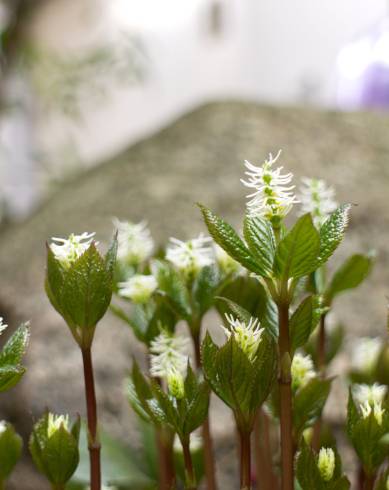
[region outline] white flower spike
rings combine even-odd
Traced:
[[[143,304],[147,303],[158,286],[157,281],[153,275],[142,275],[138,274],[140,275],[135,275],[128,279],[127,281],[119,283],[119,289],[118,294],[123,297],[131,299],[134,303]]]
[[[356,340],[353,345],[351,360],[351,365],[353,370],[360,372],[369,373],[374,369],[377,364],[379,354],[382,348],[382,339],[378,337],[364,337]]]
[[[248,323],[243,322],[235,318],[231,315],[225,314],[225,316],[231,328],[222,327],[228,339],[233,335],[235,340],[245,354],[247,354],[250,360],[253,360],[256,354],[259,345],[262,339],[262,336],[264,329],[260,327],[259,319],[251,317]]]
[[[62,425],[67,431],[69,427],[69,419],[68,415],[57,415],[50,413],[48,415],[48,428],[47,426],[48,437],[51,437]]]
[[[8,326],[7,324],[3,323],[3,319],[4,318],[0,317],[0,335],[5,331]]]
[[[322,478],[324,481],[329,482],[333,477],[334,472],[335,468],[335,455],[333,449],[329,448],[322,447],[319,452],[318,461],[317,465]]]
[[[201,234],[198,237],[187,241],[182,241],[175,238],[170,238],[171,245],[168,246],[166,253],[166,259],[169,261],[186,275],[196,274],[201,268],[212,265],[215,261],[214,252],[212,245],[212,239]]]
[[[312,359],[310,355],[305,356],[300,353],[296,353],[293,358],[291,366],[292,384],[292,388],[296,389],[305,385],[313,378],[314,378],[316,374],[314,369],[314,365]]]
[[[248,181],[241,179],[241,181],[245,186],[255,190],[250,194],[246,196],[249,200],[247,204],[248,212],[249,216],[260,216],[269,220],[275,225],[279,225],[279,223],[289,212],[294,204],[299,202],[293,192],[294,186],[290,184],[293,177],[293,173],[281,174],[283,167],[272,168],[273,164],[276,163],[281,153],[281,149],[275,157],[271,154],[261,167],[256,166],[245,160],[245,165],[247,170],[245,173],[248,177]]]
[[[147,226],[147,222],[143,221],[136,224],[126,221],[121,221],[114,217],[113,222],[118,234],[118,249],[117,256],[119,261],[131,266],[136,266],[145,261],[152,255],[154,248],[154,242],[151,236],[150,230]]]
[[[375,418],[378,425],[382,425],[382,419],[385,412],[385,410],[380,402],[374,402],[373,406],[367,399],[364,403],[360,404],[360,410],[363,418],[368,418],[372,412]]]
[[[69,268],[73,262],[75,262],[90,246],[96,233],[85,232],[80,235],[71,234],[68,239],[53,237],[50,247],[55,257],[65,268]]]
[[[302,184],[300,188],[301,214],[310,213],[312,214],[314,224],[319,228],[327,218],[337,207],[337,203],[335,200],[335,192],[333,188],[327,185],[325,181],[323,180],[304,177],[302,180]]]
[[[356,403],[362,405],[367,401],[372,407],[376,403],[382,403],[387,393],[387,386],[374,383],[373,385],[361,384],[357,384],[353,386],[353,397]]]
[[[187,338],[175,336],[163,330],[150,344],[150,351],[151,355],[150,360],[151,365],[150,370],[150,375],[167,379],[169,373],[173,370],[183,373],[186,371],[188,358],[186,354],[189,342]]]

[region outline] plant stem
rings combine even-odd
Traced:
[[[319,370],[322,377],[324,378],[326,369],[326,361],[325,363],[326,355],[326,335],[325,324],[326,314],[322,314],[320,318],[319,331],[317,342],[317,366]],[[314,425],[312,440],[312,448],[317,452],[320,447],[320,441],[322,422],[322,417],[321,414]]]
[[[94,379],[91,351],[90,346],[82,349],[82,354],[84,369],[85,390],[86,396],[88,431],[88,446],[90,457],[90,480],[91,490],[101,490],[101,469],[100,456],[101,446],[97,434],[97,410]]]
[[[251,490],[251,458],[250,433],[239,429],[240,445],[240,486],[241,490]]]
[[[197,487],[194,473],[192,459],[190,451],[189,438],[187,439],[189,440],[181,441],[183,449],[184,462],[185,466],[185,490],[196,490]]]
[[[174,487],[175,479],[175,474],[172,448],[173,444],[173,440],[171,436],[162,428],[156,430],[156,439],[158,451],[159,473],[159,490],[170,490]]]
[[[52,486],[52,490],[65,490],[65,485],[53,484]],[[5,487],[0,486],[0,490],[6,489],[5,488]]]
[[[217,490],[217,486],[215,470],[215,464],[213,452],[213,443],[210,428],[209,416],[207,416],[202,425],[203,452],[204,456],[204,463],[205,473],[207,484],[207,490]],[[196,333],[192,333],[193,345],[194,346],[196,365],[197,369],[201,368],[200,336],[200,328],[196,329]]]
[[[291,360],[290,353],[289,322],[289,305],[281,302],[278,306],[279,328],[279,361],[280,366],[279,379],[280,403],[280,419],[281,441],[281,486],[282,490],[294,490],[294,475],[293,464],[294,456],[292,432],[292,401],[291,378],[290,364]]]
[[[363,490],[372,490],[374,489],[375,477],[374,475],[365,475],[365,478]]]
[[[254,445],[256,468],[256,482],[258,490],[276,490],[278,486],[277,480],[273,470],[272,461],[272,453],[270,441],[270,424],[269,418],[263,410],[259,408],[254,427]]]

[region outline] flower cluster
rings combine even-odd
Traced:
[[[352,369],[359,372],[368,373],[372,371],[377,364],[378,357],[380,352],[382,348],[382,340],[377,337],[365,337],[358,339],[354,342],[351,359],[351,363]]]
[[[63,267],[67,269],[88,249],[92,242],[95,235],[95,233],[84,232],[80,235],[71,234],[67,239],[53,237],[50,247],[56,259],[61,263]]]
[[[181,398],[184,391],[184,376],[188,362],[188,357],[185,353],[188,346],[188,339],[173,335],[163,330],[151,343],[150,348],[150,373],[152,376],[162,378],[166,380],[170,393],[177,398]]]
[[[157,281],[153,275],[144,275],[138,274],[129,278],[127,281],[119,283],[119,290],[118,292],[120,296],[131,299],[135,303],[143,304],[147,303],[158,286]]]
[[[137,224],[126,221],[121,221],[116,218],[113,221],[118,233],[118,249],[117,256],[119,261],[130,266],[136,266],[148,259],[151,255],[154,249],[154,242],[152,238],[146,222],[143,221]]]
[[[262,216],[269,220],[275,225],[279,225],[280,220],[284,218],[289,212],[294,204],[299,202],[293,192],[294,186],[290,184],[293,177],[293,173],[281,174],[283,167],[271,168],[277,161],[282,151],[279,151],[275,158],[270,154],[268,159],[259,167],[245,161],[246,170],[245,174],[249,177],[247,181],[240,179],[245,186],[254,190],[251,194],[247,195],[248,201],[247,205],[249,215],[254,216]]]
[[[373,385],[361,384],[355,384],[353,387],[353,397],[356,403],[361,405],[366,403],[366,402],[372,406],[375,404],[381,404],[386,396],[387,392],[387,386],[374,383]]]
[[[253,360],[257,352],[262,336],[264,329],[260,327],[259,319],[251,317],[248,323],[243,322],[235,318],[231,315],[226,314],[225,316],[229,324],[229,329],[222,325],[223,329],[228,339],[232,334],[235,340],[244,353],[248,356],[250,360]]]
[[[182,241],[175,238],[170,238],[171,245],[168,246],[166,253],[166,259],[186,275],[189,276],[198,272],[201,268],[212,265],[214,262],[214,252],[212,244],[212,240],[210,237],[206,237],[201,234],[198,237],[187,241]]]
[[[317,463],[320,474],[322,478],[325,482],[329,482],[333,477],[334,472],[335,468],[335,455],[333,449],[329,448],[324,448],[324,447],[320,449],[318,459],[318,463]]]
[[[312,359],[310,355],[304,355],[300,353],[296,353],[293,358],[291,366],[292,384],[293,388],[296,389],[306,385],[316,374],[314,369],[314,365]]]
[[[326,182],[320,179],[305,178],[302,179],[302,185],[300,189],[301,214],[311,213],[314,224],[318,227],[320,227],[331,213],[337,208],[337,204],[334,198],[335,194],[334,189],[326,184]]]
[[[69,430],[69,416],[67,415],[58,415],[51,413],[48,414],[47,432],[47,436],[50,437],[54,434],[63,426],[65,430]]]

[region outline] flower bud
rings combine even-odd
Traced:
[[[23,444],[21,437],[16,433],[12,425],[4,421],[0,421],[0,483],[5,482],[8,478],[21,456]]]
[[[325,482],[329,482],[332,478],[334,473],[335,467],[335,455],[333,449],[329,448],[322,447],[319,452],[318,462],[317,464],[320,474],[322,478]]]
[[[169,393],[177,399],[181,399],[185,397],[184,379],[182,375],[177,369],[173,368],[168,371],[167,377],[167,384]]]
[[[313,362],[310,356],[308,355],[305,356],[299,353],[296,353],[293,359],[291,367],[292,382],[292,386],[295,390],[307,384],[315,375],[314,367]]]
[[[35,425],[29,441],[29,448],[34,462],[38,470],[45,475],[52,485],[65,485],[70,479],[76,470],[79,462],[79,452],[78,448],[80,428],[80,419],[78,418],[72,426],[67,415],[57,415],[50,413],[46,413]]]
[[[119,295],[123,297],[131,299],[134,303],[143,304],[147,303],[156,289],[158,285],[156,280],[153,275],[135,275],[127,280],[127,281],[119,283]]]

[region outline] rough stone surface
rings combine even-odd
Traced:
[[[269,153],[283,149],[282,163],[298,177],[303,175],[324,177],[336,187],[339,201],[356,203],[345,243],[336,255],[335,264],[348,253],[376,248],[378,265],[369,281],[357,291],[338,301],[337,308],[338,314],[348,327],[350,334],[375,334],[383,331],[385,322],[385,297],[388,290],[387,269],[388,263],[387,232],[389,223],[388,191],[389,187],[389,155],[388,120],[383,116],[364,113],[344,114],[296,108],[272,108],[247,103],[228,102],[207,105],[187,115],[156,135],[138,144],[83,176],[65,185],[26,222],[6,228],[0,236],[0,303],[13,322],[30,317],[32,325],[31,343],[26,360],[29,370],[20,386],[0,399],[3,415],[20,423],[20,414],[24,412],[24,427],[47,406],[57,411],[84,412],[80,355],[60,317],[50,307],[43,290],[45,254],[45,241],[52,236],[65,236],[71,232],[96,231],[100,242],[107,242],[112,232],[111,216],[133,220],[147,219],[155,237],[161,244],[171,235],[181,238],[189,237],[205,230],[194,202],[203,202],[238,226],[244,210],[245,191],[238,181],[243,172],[243,159],[259,163]],[[140,350],[129,331],[108,314],[98,327],[94,352],[99,399],[103,422],[121,437],[131,434],[132,417],[122,394],[122,381],[130,365],[130,354]],[[20,483],[19,475],[17,489],[44,489],[44,484],[35,482],[32,477]],[[217,433],[222,434],[225,427],[233,427],[217,416]],[[211,315],[206,325],[214,325],[218,321]]]

